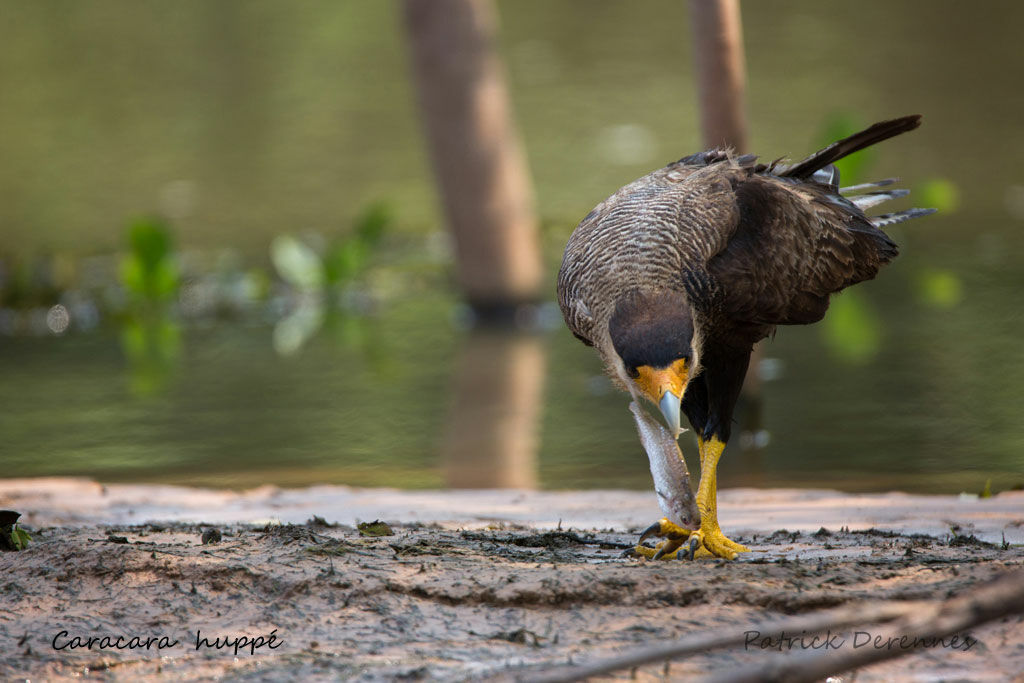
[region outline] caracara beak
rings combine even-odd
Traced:
[[[681,431],[681,396],[676,395],[669,391],[666,391],[659,402],[659,407],[673,436],[677,437]]]
[[[654,368],[645,365],[636,369],[639,375],[634,381],[645,395],[654,403],[658,405],[665,418],[667,426],[676,437],[681,431],[681,402],[688,379],[688,371],[686,359],[679,359],[666,368]]]

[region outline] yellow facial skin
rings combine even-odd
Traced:
[[[633,380],[645,395],[656,404],[660,402],[665,393],[669,392],[678,397],[682,397],[688,380],[689,372],[686,359],[679,359],[666,368],[656,369],[646,365],[637,368],[639,376]]]

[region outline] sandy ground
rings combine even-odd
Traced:
[[[720,495],[722,527],[754,550],[737,561],[651,562],[621,556],[635,542],[636,531],[659,517],[653,493],[615,491],[581,492],[474,491],[410,492],[323,487],[300,490],[260,489],[243,493],[148,486],[102,486],[82,480],[0,480],[0,508],[19,511],[35,542],[25,551],[0,553],[0,678],[42,680],[66,678],[314,680],[477,679],[495,676],[528,679],[544,668],[569,662],[582,663],[702,631],[744,633],[754,624],[870,598],[900,600],[947,597],[1024,564],[1024,492],[1004,493],[986,500],[902,495],[854,496],[825,491],[731,490]],[[1024,670],[1024,620],[1012,617],[977,630],[971,649],[939,647],[857,672],[857,680],[922,679],[1009,680]],[[784,654],[754,644],[641,668],[632,674],[642,680],[722,673]],[[393,535],[367,538],[353,525],[377,519],[389,521]],[[203,545],[212,528],[221,533],[219,543]],[[846,631],[844,648],[865,639]]]

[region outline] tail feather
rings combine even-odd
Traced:
[[[848,155],[885,140],[918,127],[921,119],[921,115],[912,115],[877,123],[867,129],[836,142],[813,154],[802,161],[788,168],[778,175],[800,179],[808,179],[817,171]]]
[[[878,181],[843,187],[839,188],[840,194],[854,194],[868,190],[873,188],[884,187],[894,184],[900,179],[896,178],[889,178]]]
[[[906,189],[893,189],[888,191],[872,192],[859,195],[850,199],[859,209],[864,210],[890,200],[909,195],[910,191]]]
[[[915,218],[928,215],[935,213],[938,210],[934,208],[913,208],[903,211],[870,217],[869,219],[872,225],[878,228],[882,228],[891,225],[897,224]]]

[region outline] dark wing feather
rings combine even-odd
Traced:
[[[766,325],[811,323],[821,319],[827,308],[829,295],[856,283],[873,278],[881,267],[897,255],[897,247],[855,204],[836,194],[828,185],[796,182],[767,175],[752,175],[735,181],[736,200],[739,208],[739,224],[727,247],[709,262],[708,268],[720,291],[719,308],[736,321]]]

